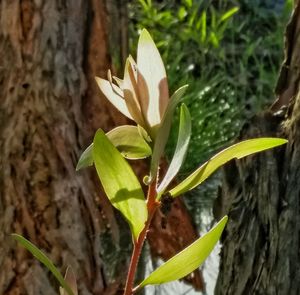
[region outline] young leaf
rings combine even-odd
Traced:
[[[44,265],[55,277],[63,288],[65,289],[68,295],[75,295],[70,287],[64,279],[62,275],[49,258],[40,250],[33,244],[29,241],[20,235],[16,234],[12,234],[12,237],[16,240]]]
[[[171,196],[175,197],[180,195],[194,188],[200,184],[205,180],[216,170],[227,162],[235,158],[240,159],[249,155],[272,148],[286,143],[288,140],[277,138],[260,138],[256,139],[252,139],[243,141],[239,143],[233,145],[223,150],[217,154],[208,161],[201,166],[189,176],[179,184],[168,192],[172,195]]]
[[[96,169],[100,180],[107,196],[114,207],[121,211],[121,212],[129,224],[134,238],[137,239],[144,226],[147,219],[147,209],[143,191],[139,182],[136,176],[127,162],[110,141],[101,129],[98,129],[94,138],[93,157]]]
[[[81,169],[85,168],[89,166],[92,166],[94,161],[93,160],[92,149],[93,151],[93,144],[90,144],[86,149],[81,155],[78,162],[76,167],[76,171],[80,170]]]
[[[150,169],[150,175],[148,181],[150,184],[156,176],[159,163],[161,157],[163,153],[168,139],[172,121],[173,116],[176,106],[182,101],[183,97],[188,85],[184,85],[177,90],[172,96],[169,102],[167,109],[165,113],[155,141],[151,160]]]
[[[107,133],[107,136],[113,144],[121,153],[125,158],[130,159],[142,159],[150,156],[152,152],[150,147],[141,135],[137,126],[124,125],[116,128]]]
[[[187,107],[183,103],[180,110],[180,122],[178,138],[174,155],[166,174],[159,186],[157,190],[159,193],[163,193],[166,188],[177,174],[184,160],[186,154],[190,139],[191,133],[191,119],[189,111]]]
[[[71,267],[68,267],[65,274],[65,278],[64,278],[67,283],[70,287],[74,295],[78,295],[78,291],[76,279],[75,275]],[[66,295],[68,294],[66,290],[64,288],[60,287],[60,295]]]
[[[165,68],[158,50],[154,42],[149,33],[146,29],[143,29],[139,38],[137,50],[137,66],[138,70],[137,83],[140,96],[140,103],[143,114],[151,128],[161,123],[161,119],[167,107],[169,99],[168,86]]]
[[[228,217],[226,216],[221,219],[221,221],[207,233],[198,239],[193,243],[182,251],[170,259],[165,263],[152,272],[145,280],[141,282],[137,289],[145,286],[151,284],[160,284],[169,282],[175,280],[180,279],[187,275],[196,269],[201,265],[211,252],[219,239],[227,222]]]
[[[123,114],[130,119],[134,120],[133,119],[128,109],[125,101],[123,97],[123,93],[119,87],[115,85],[104,79],[97,77],[95,77],[97,83],[99,87],[103,93],[112,104]]]

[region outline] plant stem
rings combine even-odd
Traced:
[[[141,252],[147,235],[148,230],[155,212],[157,208],[158,208],[160,203],[156,201],[156,181],[154,181],[154,182],[150,184],[148,191],[147,198],[147,202],[148,218],[145,224],[145,226],[143,230],[136,241],[134,241],[134,246],[129,267],[126,283],[125,288],[123,295],[132,295],[133,293],[133,288],[135,276],[136,271]]]

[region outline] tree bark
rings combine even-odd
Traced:
[[[125,121],[107,102],[95,85],[94,76],[105,76],[110,64],[106,27],[106,1],[33,1],[29,0],[17,1],[1,0],[0,5],[0,196],[0,294],[58,294],[58,287],[49,274],[27,251],[17,246],[10,237],[11,233],[16,232],[25,236],[51,257],[55,264],[64,268],[70,264],[79,280],[79,294],[115,294],[124,274],[121,266],[125,262],[118,260],[113,264],[104,261],[105,247],[105,237],[120,252],[120,234],[112,208],[99,189],[99,183],[90,171],[76,173],[74,168],[82,150],[99,126],[106,130]],[[116,283],[112,284],[109,274],[115,277]]]
[[[289,141],[286,146],[252,156],[240,161],[232,161],[224,170],[224,176],[219,215],[229,214],[229,221],[222,238],[221,264],[215,294],[257,294],[270,295],[277,294],[281,295],[289,294],[293,295],[300,294],[300,257],[299,253],[300,213],[300,205],[299,201],[300,191],[300,89],[300,8],[299,1],[297,1],[291,20],[286,29],[285,42],[285,60],[282,66],[276,89],[277,99],[270,109],[256,116],[243,127],[239,139],[267,136],[286,137]]]

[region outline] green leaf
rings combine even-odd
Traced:
[[[221,16],[220,22],[223,22],[232,16],[239,11],[239,7],[233,7],[233,8],[229,10]]]
[[[92,166],[94,161],[93,160],[92,149],[93,151],[93,144],[90,144],[82,154],[80,157],[76,167],[76,171],[80,170],[81,169],[85,168],[89,166]]]
[[[150,147],[145,140],[141,134],[140,130],[137,126],[127,125],[117,127],[106,134],[109,139],[113,144],[121,153],[125,158],[130,159],[142,159],[151,156],[152,152]],[[80,158],[76,167],[77,171],[83,168],[93,165],[93,142],[82,154]]]
[[[147,209],[143,191],[139,182],[136,176],[127,162],[116,148],[110,141],[100,128],[96,133],[94,139],[93,156],[96,169],[100,180],[107,196],[114,207],[121,211],[121,212],[129,224],[134,238],[137,239],[144,226],[147,219]]]
[[[185,158],[189,143],[191,135],[191,119],[189,111],[187,107],[183,103],[180,110],[180,122],[178,138],[174,155],[168,169],[166,174],[159,186],[157,190],[160,194],[163,193],[166,188],[177,174]]]
[[[288,141],[286,139],[274,138],[259,138],[257,139],[252,139],[243,141],[239,143],[233,145],[223,150],[217,154],[208,161],[201,166],[189,176],[179,184],[168,192],[172,195],[171,196],[175,197],[180,195],[194,188],[200,184],[205,180],[216,170],[227,162],[235,158],[240,159],[249,155],[272,148],[286,143]]]
[[[193,243],[182,251],[173,257],[150,274],[138,287],[138,289],[147,285],[152,284],[161,284],[180,279],[187,275],[196,269],[201,265],[211,252],[218,241],[228,220],[227,215],[221,219],[221,221],[207,233],[198,239]]]
[[[152,152],[151,148],[140,134],[138,127],[129,125],[125,125],[116,128],[107,133],[107,136],[113,144],[121,153],[125,158],[130,159],[142,159],[151,156]]]
[[[172,121],[174,112],[177,106],[182,100],[188,85],[184,85],[177,90],[172,96],[170,100],[166,111],[163,118],[162,123],[158,131],[153,150],[150,167],[150,175],[147,181],[149,183],[153,181],[156,176],[159,165],[160,159],[163,153],[168,139]]]
[[[16,234],[12,234],[12,237],[17,241],[25,248],[35,257],[53,274],[60,284],[66,291],[68,295],[75,295],[69,285],[67,284],[62,275],[49,258],[40,250],[33,244],[29,241],[20,235]]]
[[[207,28],[207,24],[206,11],[203,11],[201,18],[201,42],[204,43],[206,39]]]

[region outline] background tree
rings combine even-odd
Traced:
[[[57,294],[57,287],[48,276],[48,272],[28,253],[16,245],[9,237],[10,233],[17,232],[23,234],[47,253],[57,265],[71,265],[78,277],[80,294],[114,294],[123,276],[121,265],[127,261],[115,260],[113,265],[105,260],[105,246],[111,241],[120,248],[121,236],[116,219],[111,208],[104,198],[100,198],[99,185],[89,172],[75,173],[75,165],[82,149],[100,125],[106,130],[125,121],[103,98],[94,82],[94,75],[105,76],[110,64],[110,57],[108,49],[106,1],[10,1],[2,0],[0,13],[0,184],[0,294]],[[116,283],[112,286],[110,277],[113,273]],[[115,23],[114,27],[116,31],[119,23]]]
[[[299,70],[300,18],[300,6],[299,1],[295,1],[295,8],[291,19],[286,29],[285,38],[285,59],[282,65],[276,88],[276,100],[272,107],[256,116],[246,123],[241,131],[240,138],[246,138],[270,135],[286,137],[289,141],[288,145],[284,148],[278,149],[237,162],[233,162],[225,169],[221,200],[222,209],[220,215],[229,212],[229,222],[223,238],[223,247],[221,255],[221,267],[215,294],[299,294],[300,290],[299,272],[300,268],[299,245],[300,222],[299,217],[299,195],[300,191],[299,174],[300,170],[299,161],[300,142],[299,125],[300,100],[299,87],[300,74]]]

